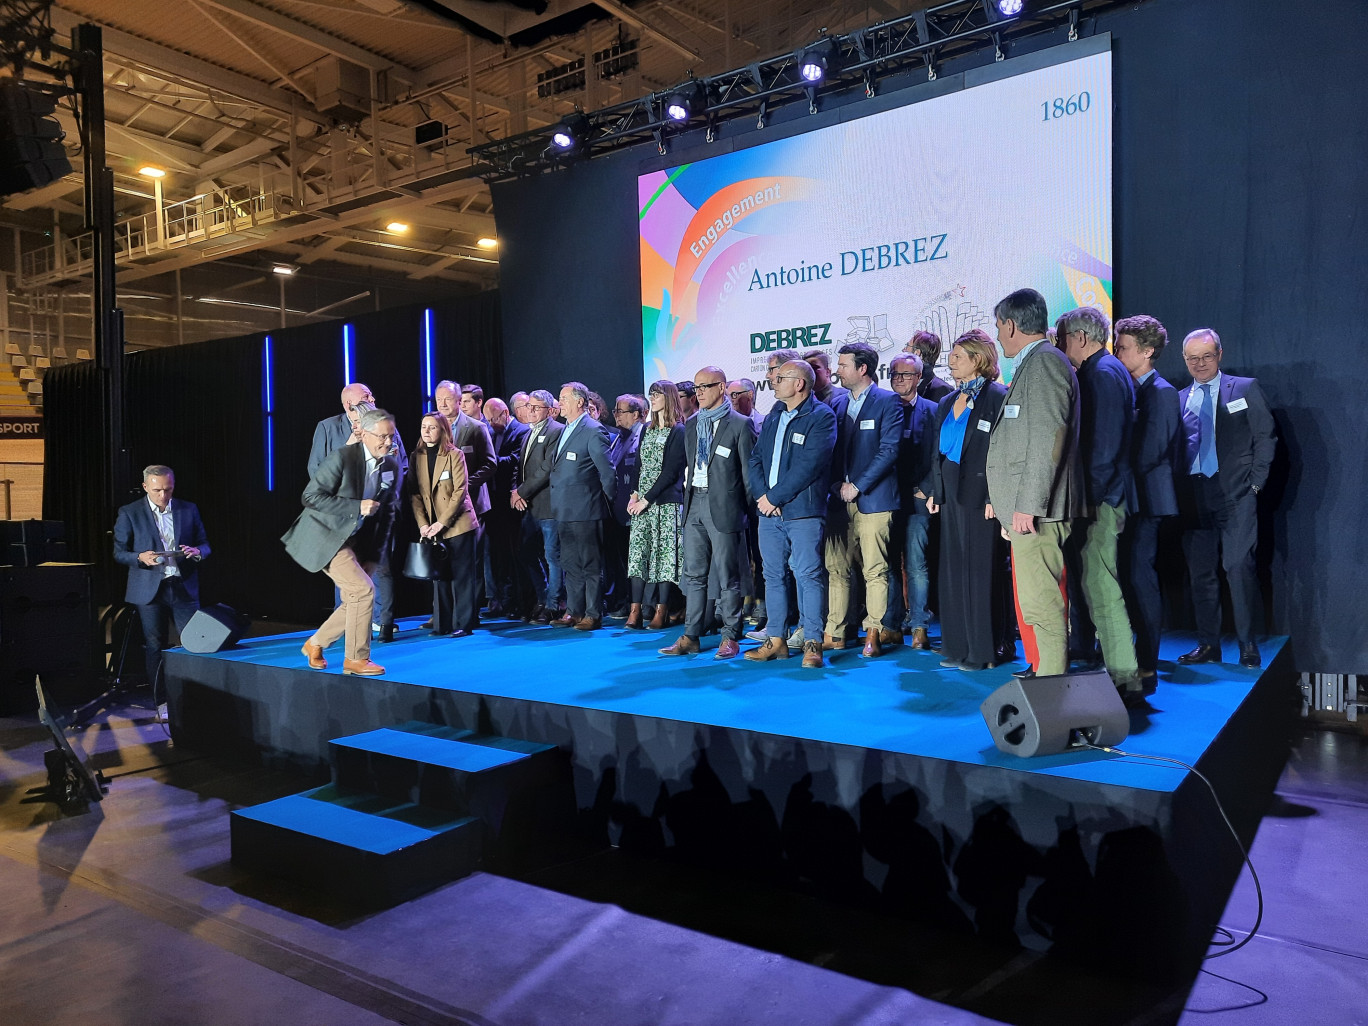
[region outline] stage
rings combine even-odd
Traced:
[[[865,903],[890,905],[912,917],[997,942],[1055,951],[1124,971],[1163,976],[1191,967],[1205,948],[1240,866],[1240,856],[1201,782],[1179,766],[1088,751],[1024,760],[998,752],[978,711],[979,703],[1010,676],[1012,666],[972,673],[940,668],[938,654],[900,648],[869,662],[855,648],[832,654],[825,671],[802,671],[797,657],[781,664],[712,660],[713,637],[700,656],[669,659],[655,653],[678,633],[607,629],[592,633],[503,622],[468,639],[430,638],[413,620],[391,645],[375,645],[372,655],[388,672],[377,679],[342,675],[340,646],[328,652],[330,671],[311,671],[299,650],[305,634],[259,638],[213,656],[171,650],[166,660],[172,731],[178,747],[235,753],[320,774],[331,738],[416,720],[558,745],[570,761],[577,829],[597,839],[649,851],[672,847],[687,857]],[[1125,750],[1196,764],[1212,781],[1242,832],[1251,832],[1284,762],[1286,730],[1297,708],[1293,676],[1280,660],[1285,639],[1265,641],[1263,671],[1223,663],[1184,667],[1162,661],[1159,688],[1146,707],[1133,711]],[[1191,640],[1174,636],[1161,654],[1173,659]]]

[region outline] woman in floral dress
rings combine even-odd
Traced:
[[[642,606],[655,606],[649,627],[662,630],[668,623],[671,587],[677,592],[681,576],[683,515],[682,510],[685,450],[678,392],[673,382],[661,379],[649,387],[650,418],[640,444],[640,475],[638,487],[626,509],[631,516],[628,555],[628,574],[631,579],[632,598],[626,627],[640,629],[644,626]]]

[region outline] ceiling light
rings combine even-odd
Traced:
[[[410,226],[406,223],[398,221],[392,221],[386,225],[386,230],[392,233],[401,234],[408,232]]]
[[[142,176],[157,179],[164,177],[166,173],[164,169],[149,165],[138,168],[138,174]]]
[[[489,249],[497,248],[498,243],[496,239],[487,237],[482,237],[477,240],[477,245],[482,248]]]
[[[298,272],[298,267],[294,265],[279,263],[275,263],[272,267],[272,272],[277,275],[286,276],[291,276]]]

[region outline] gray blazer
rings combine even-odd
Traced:
[[[1084,483],[1078,457],[1080,406],[1077,377],[1066,356],[1044,339],[1015,370],[1013,379],[990,435],[986,466],[987,491],[997,519],[1010,529],[1013,513],[1019,512],[1047,521],[1060,521],[1083,515],[1085,508]]]
[[[358,505],[364,494],[367,455],[363,444],[352,444],[336,449],[322,462],[306,487],[302,497],[304,509],[282,539],[290,556],[309,572],[320,572],[344,546],[350,544],[360,562],[374,562],[385,549],[398,505],[402,476],[398,462],[392,455],[382,459],[380,486],[375,498],[380,504],[379,511],[368,517],[361,517]]]

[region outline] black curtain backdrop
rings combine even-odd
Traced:
[[[1368,120],[1357,112],[1368,81],[1358,42],[1368,30],[1368,6],[1357,0],[1291,6],[1279,0],[1153,0],[1083,22],[1082,33],[1113,33],[1115,99],[1116,316],[1150,312],[1166,325],[1175,344],[1163,355],[1159,371],[1180,387],[1188,382],[1178,342],[1192,328],[1211,325],[1223,336],[1227,372],[1258,377],[1275,409],[1281,440],[1275,476],[1263,499],[1261,560],[1272,631],[1290,633],[1296,668],[1316,672],[1368,672],[1368,623],[1357,582],[1368,559],[1368,534],[1360,524],[1368,430],[1361,312],[1368,303],[1368,220],[1361,216],[1363,168],[1368,165]],[[664,163],[651,147],[596,159],[553,174],[494,186],[500,240],[506,349],[510,388],[549,387],[578,376],[607,396],[642,388],[636,175]],[[744,119],[725,127],[712,147],[692,135],[676,140],[667,161],[675,165],[887,106],[926,90],[923,77],[881,80],[877,100],[849,99],[855,106],[808,116],[805,103],[777,112],[763,132]],[[1011,160],[1050,160],[1049,152],[1004,155],[985,137],[982,174],[1010,174]],[[1064,42],[1060,33],[1013,45],[1012,56]],[[942,68],[942,78],[992,61],[991,53]],[[1175,537],[1167,557],[1181,559]]]
[[[339,394],[343,384],[342,325],[352,325],[352,378],[370,385],[379,403],[395,415],[407,446],[417,438],[419,418],[432,399],[425,392],[425,309],[431,309],[432,380],[478,381],[491,395],[503,392],[500,298],[491,292],[426,307],[406,307],[270,333],[272,358],[274,490],[267,490],[264,334],[136,353],[125,357],[126,439],[132,471],[126,502],[140,494],[141,467],[162,462],[175,470],[177,495],[199,505],[214,554],[202,567],[202,601],[226,603],[250,615],[296,623],[310,623],[331,609],[331,585],[321,576],[307,574],[287,557],[278,540],[299,512],[313,430],[318,421],[341,412]],[[43,516],[66,522],[71,559],[95,563],[98,601],[121,600],[125,575],[111,560],[114,511],[106,508],[99,489],[100,435],[97,368],[88,363],[55,368],[45,380],[45,411],[48,430]],[[403,581],[399,595],[400,613],[421,612],[431,603],[429,585]]]

